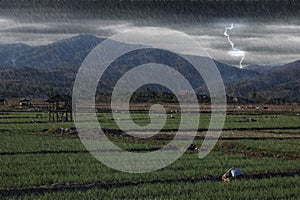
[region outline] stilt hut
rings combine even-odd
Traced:
[[[71,121],[73,120],[72,111],[72,99],[71,97],[67,95],[62,95],[58,94],[53,96],[52,96],[45,101],[46,102],[48,102],[48,118],[49,122],[66,122]]]

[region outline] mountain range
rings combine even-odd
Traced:
[[[5,97],[46,97],[56,93],[62,93],[71,94],[72,89],[76,74],[81,64],[92,49],[106,39],[88,34],[83,34],[67,39],[58,41],[47,45],[37,46],[31,46],[23,44],[0,44],[0,96]],[[228,96],[248,98],[258,98],[266,100],[277,99],[281,99],[287,101],[300,101],[300,61],[297,61],[279,66],[262,66],[256,65],[248,66],[242,69],[214,60],[215,63],[220,72],[224,82]],[[132,52],[122,56],[111,64],[107,73],[103,75],[100,81],[102,85],[100,92],[104,92],[111,91],[117,80],[127,71],[133,67],[142,64],[150,62],[155,62],[174,67],[189,80],[198,93],[206,93],[205,84],[201,78],[195,76],[195,70],[183,59],[178,59],[178,57],[170,52],[162,50],[154,50],[150,48],[145,48],[144,50]],[[203,59],[202,56],[197,59]]]

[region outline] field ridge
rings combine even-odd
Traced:
[[[209,181],[214,182],[221,181],[221,176],[210,176],[206,177],[189,177],[179,178],[157,179],[148,180],[128,181],[120,181],[116,182],[110,181],[95,181],[91,182],[69,183],[56,183],[49,185],[35,186],[31,187],[17,188],[0,188],[0,195],[3,197],[16,196],[32,194],[43,194],[47,192],[72,191],[84,190],[88,190],[94,188],[111,188],[116,187],[135,186],[145,184],[169,183],[184,182],[201,182]],[[300,168],[295,170],[287,171],[268,171],[259,173],[245,174],[238,179],[261,179],[277,177],[287,177],[300,176]]]

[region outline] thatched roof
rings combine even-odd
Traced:
[[[56,94],[58,95],[54,95],[50,97],[46,100],[44,101],[46,102],[50,102],[48,103],[53,102],[65,102],[69,104],[71,104],[72,100],[72,97],[67,95],[66,95]]]
[[[24,98],[20,99],[19,103],[20,102],[29,102],[30,100],[31,99]]]

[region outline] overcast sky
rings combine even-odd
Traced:
[[[224,0],[214,1],[210,0],[194,1],[154,1],[150,0],[128,1],[110,1],[102,2],[83,0],[72,1],[66,0],[49,1],[44,0],[16,1],[5,0],[0,2],[0,43],[25,43],[31,45],[44,45],[62,39],[85,33],[93,34],[99,37],[108,37],[118,33],[138,27],[161,27],[181,31],[189,35],[198,42],[208,53],[213,58],[229,64],[238,66],[242,56],[234,56],[230,53],[231,47],[227,39],[224,35],[225,28],[234,24],[233,29],[228,32],[236,48],[241,50],[246,55],[242,65],[257,64],[261,65],[270,64],[281,64],[300,59],[300,4],[295,1],[288,1],[280,0],[276,1],[261,0],[263,1],[249,0],[247,4],[237,0],[228,1]],[[190,48],[189,54],[198,54]]]

